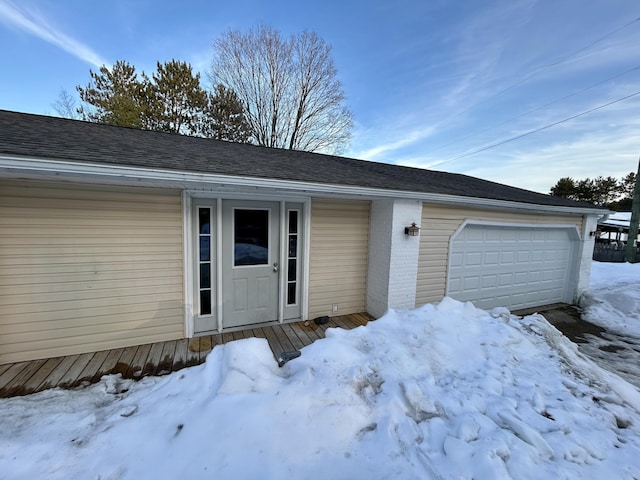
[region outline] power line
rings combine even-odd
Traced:
[[[530,135],[550,128],[601,109],[628,99],[638,95],[640,95],[640,91],[637,92],[588,110],[564,119],[527,132],[510,138],[491,145],[486,146],[468,153],[431,165],[429,168],[438,166],[485,151],[505,144]]]
[[[586,50],[626,28],[639,21],[640,21],[640,16],[619,27],[611,31],[588,44],[557,60],[546,65],[541,66],[519,81],[498,92],[495,96],[499,95],[525,82],[539,73],[547,69],[563,63],[578,54]]]
[[[468,134],[462,137],[459,137],[454,140],[438,146],[431,150],[433,152],[461,141],[493,129],[498,126],[500,126],[519,118],[555,104],[609,82],[625,75],[640,69],[640,65],[639,65],[601,81],[579,90],[542,105],[529,110],[520,114],[514,116],[490,126]]]
[[[501,95],[515,87],[520,85],[539,74],[540,72],[563,63],[574,56],[586,50],[632,25],[635,23],[640,21],[640,17],[637,17],[621,26],[614,29],[595,40],[565,56],[557,60],[538,68],[520,80],[506,87],[494,94],[482,100],[476,104],[468,107],[458,112],[452,117],[448,119],[450,120],[457,117],[471,110],[481,104],[485,102],[490,98],[494,98]]]

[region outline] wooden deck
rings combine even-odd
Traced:
[[[373,318],[365,313],[331,317],[327,324],[317,326],[313,321],[299,322],[180,340],[170,341],[76,355],[9,364],[0,365],[0,398],[29,394],[55,387],[72,388],[97,382],[104,374],[120,374],[125,378],[139,379],[151,375],[164,375],[177,370],[203,363],[207,355],[215,346],[239,339],[257,337],[267,339],[276,359],[284,351],[297,350],[324,337],[325,329],[332,327],[351,329],[365,324]]]

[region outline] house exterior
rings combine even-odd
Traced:
[[[305,152],[279,150],[0,110],[0,364],[156,342],[331,315],[366,311],[378,317],[389,308],[409,308],[449,296],[484,307],[503,306],[514,308],[573,301],[588,284],[594,232],[603,209],[462,175],[417,169]],[[420,228],[418,236],[406,235],[405,229],[415,223]]]

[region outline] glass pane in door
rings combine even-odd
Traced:
[[[269,210],[242,209],[234,209],[234,266],[244,266],[267,265],[269,261]]]

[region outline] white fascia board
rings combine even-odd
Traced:
[[[545,213],[592,215],[600,216],[610,212],[599,209],[545,205],[442,194],[342,185],[262,178],[246,176],[236,176],[124,166],[109,164],[100,164],[0,155],[0,177],[3,173],[10,177],[51,179],[52,174],[61,179],[94,179],[127,185],[152,186],[160,186],[187,189],[194,189],[211,185],[226,188],[261,188],[306,194],[319,194],[333,196],[377,198],[396,198],[417,200],[430,203],[499,209],[504,209]],[[206,191],[218,191],[214,189]]]

